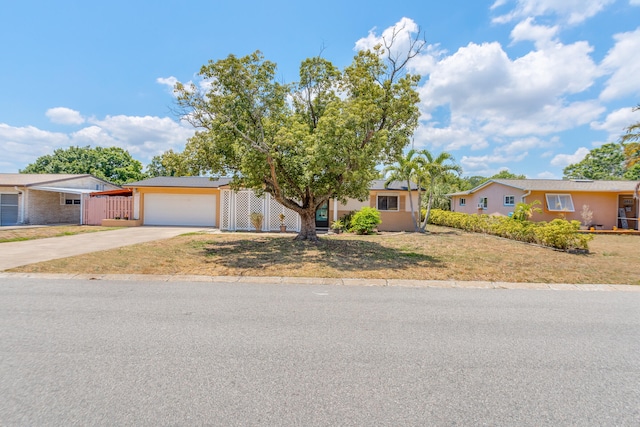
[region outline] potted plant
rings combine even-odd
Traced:
[[[584,204],[582,208],[581,216],[582,220],[582,224],[581,229],[586,230],[591,228],[593,231],[594,227],[589,227],[592,225],[593,219],[593,213],[590,209],[588,205]]]
[[[258,212],[252,212],[250,216],[250,220],[256,231],[261,231],[262,229],[263,218],[263,214]]]
[[[285,218],[285,216],[282,212],[279,216],[280,222],[280,232],[284,233],[285,231],[286,233],[286,226],[284,222]]]
[[[344,228],[344,222],[341,220],[335,220],[337,221],[333,221],[331,225],[331,229],[337,234],[340,234]]]

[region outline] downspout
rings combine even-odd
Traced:
[[[532,191],[530,190],[525,193],[525,194],[521,196],[521,202],[524,203],[525,203],[526,197],[528,197],[531,193]]]

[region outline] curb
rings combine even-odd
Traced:
[[[640,286],[620,284],[561,284],[509,282],[475,281],[435,280],[385,279],[320,278],[304,277],[248,276],[211,276],[189,275],[156,275],[134,274],[61,274],[39,273],[12,273],[0,272],[0,279],[7,278],[22,278],[64,280],[145,281],[174,282],[231,283],[260,284],[310,285],[388,287],[439,288],[480,289],[516,289],[566,291],[598,291],[610,292],[614,291],[635,292],[640,292]]]

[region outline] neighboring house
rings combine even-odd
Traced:
[[[532,221],[548,221],[561,216],[569,220],[583,221],[581,215],[585,204],[594,214],[590,225],[598,228],[611,229],[615,226],[619,228],[638,229],[639,200],[633,197],[639,182],[631,181],[554,180],[534,179],[492,179],[468,191],[450,194],[452,211],[474,214],[508,215],[513,212],[516,204],[520,202],[531,203],[537,200],[542,204],[537,205],[543,212],[534,214]]]
[[[258,212],[264,214],[263,231],[279,230],[281,225],[280,214],[285,214],[284,222],[288,230],[299,231],[301,226],[300,219],[297,213],[283,206],[268,194],[258,198],[252,190],[233,191],[229,186],[230,178],[213,179],[206,177],[157,177],[123,185],[124,187],[133,189],[134,205],[134,218],[141,218],[144,225],[181,225],[218,227],[223,230],[254,230],[250,218],[251,213]],[[383,179],[372,183],[369,197],[366,201],[349,200],[345,205],[332,199],[316,211],[316,227],[321,228],[329,227],[330,223],[343,215],[366,206],[377,207],[381,212],[382,223],[378,229],[382,231],[414,230],[408,199],[408,190],[400,183],[394,182],[385,188]],[[417,193],[413,192],[414,205],[417,210]]]
[[[97,191],[110,190],[120,188],[115,185],[88,174],[36,174],[0,173],[0,225],[67,223],[78,224],[82,223],[83,201],[82,195]]]

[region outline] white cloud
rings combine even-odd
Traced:
[[[491,11],[510,3],[516,2],[514,9],[505,14],[493,18],[493,23],[506,23],[529,17],[544,16],[556,16],[561,20],[569,24],[578,24],[595,15],[609,5],[615,2],[615,0],[512,0],[497,0],[491,7]]]
[[[597,119],[606,110],[597,101],[568,102],[568,96],[587,90],[602,73],[590,57],[592,49],[587,43],[582,42],[566,45],[556,42],[550,42],[536,50],[514,60],[510,59],[498,42],[480,44],[470,43],[453,54],[438,61],[425,84],[420,89],[422,118],[436,117],[436,111],[446,105],[451,112],[446,129],[431,122],[422,123],[415,140],[424,145],[434,144],[451,150],[467,146],[477,148],[488,145],[488,140],[495,140],[547,135],[577,127]]]
[[[511,32],[510,36],[513,42],[526,41],[532,41],[540,48],[552,41],[558,33],[559,27],[557,26],[550,27],[541,25],[535,25],[533,18],[529,17],[515,26]]]
[[[194,130],[191,126],[177,122],[169,118],[145,116],[144,117],[119,115],[117,116],[107,116],[103,119],[92,118],[87,121],[91,124],[71,133],[49,132],[32,126],[24,127],[14,127],[7,124],[0,123],[0,150],[3,154],[0,164],[1,170],[7,172],[16,172],[43,155],[50,154],[57,148],[67,148],[74,145],[83,146],[118,146],[130,152],[132,156],[146,165],[154,155],[160,154],[169,149],[182,151],[187,139],[194,134]]]
[[[629,0],[629,4],[633,6],[640,6],[640,0]]]
[[[45,114],[53,123],[62,124],[80,124],[84,123],[85,119],[81,116],[79,112],[68,108],[62,107],[55,107],[47,110]]]
[[[480,156],[463,156],[460,161],[460,162],[464,169],[465,173],[473,175],[487,173],[487,171],[510,169],[512,169],[508,166],[521,161],[529,154],[525,152],[518,155],[507,156],[500,154],[491,154]]]
[[[558,179],[558,177],[557,175],[553,173],[548,171],[543,171],[545,172],[541,172],[536,175],[536,178],[541,179]]]
[[[612,74],[606,83],[605,88],[601,93],[600,98],[607,101],[631,95],[640,95],[640,57],[637,52],[640,52],[640,27],[632,32],[620,33],[613,36],[616,42],[613,48],[608,52],[601,65],[604,70]]]
[[[367,36],[356,41],[354,50],[367,50],[379,45],[385,47],[391,44],[390,51],[390,57],[403,59],[407,57],[409,50],[415,49],[416,47],[421,46],[421,54],[413,58],[408,65],[408,70],[412,73],[423,75],[430,73],[436,63],[437,59],[447,52],[440,49],[439,44],[429,45],[421,45],[422,41],[418,40],[416,45],[416,37],[420,37],[420,29],[416,22],[409,18],[403,17],[393,26],[386,29],[379,35],[376,32],[376,28],[371,29]]]
[[[633,111],[631,107],[616,110],[609,113],[603,122],[591,122],[591,129],[606,131],[608,134],[608,140],[612,142],[618,140],[628,126],[638,121],[638,113]]]
[[[551,160],[550,164],[554,166],[563,168],[571,164],[577,163],[583,160],[590,150],[584,147],[579,147],[574,154],[558,154]]]
[[[28,164],[36,160],[39,156],[52,153],[54,149],[62,147],[69,146],[71,140],[67,134],[56,132],[45,131],[32,126],[22,127],[14,127],[0,122],[0,150],[3,154],[0,163],[3,172],[17,172]]]
[[[98,127],[102,132],[95,131],[87,132],[83,136],[93,135],[96,139],[96,143],[105,140],[111,145],[116,145],[128,150],[132,155],[148,158],[172,148],[174,149],[183,147],[187,139],[194,134],[194,129],[189,125],[179,123],[167,117],[162,118],[149,116],[129,116],[119,115],[117,116],[106,116],[103,120],[91,119],[91,123]]]
[[[527,152],[533,149],[545,148],[552,145],[552,141],[545,141],[540,139],[536,137],[527,137],[529,138],[518,139],[509,142],[503,145],[496,148],[496,152],[504,153],[506,155],[510,155],[512,156]]]

